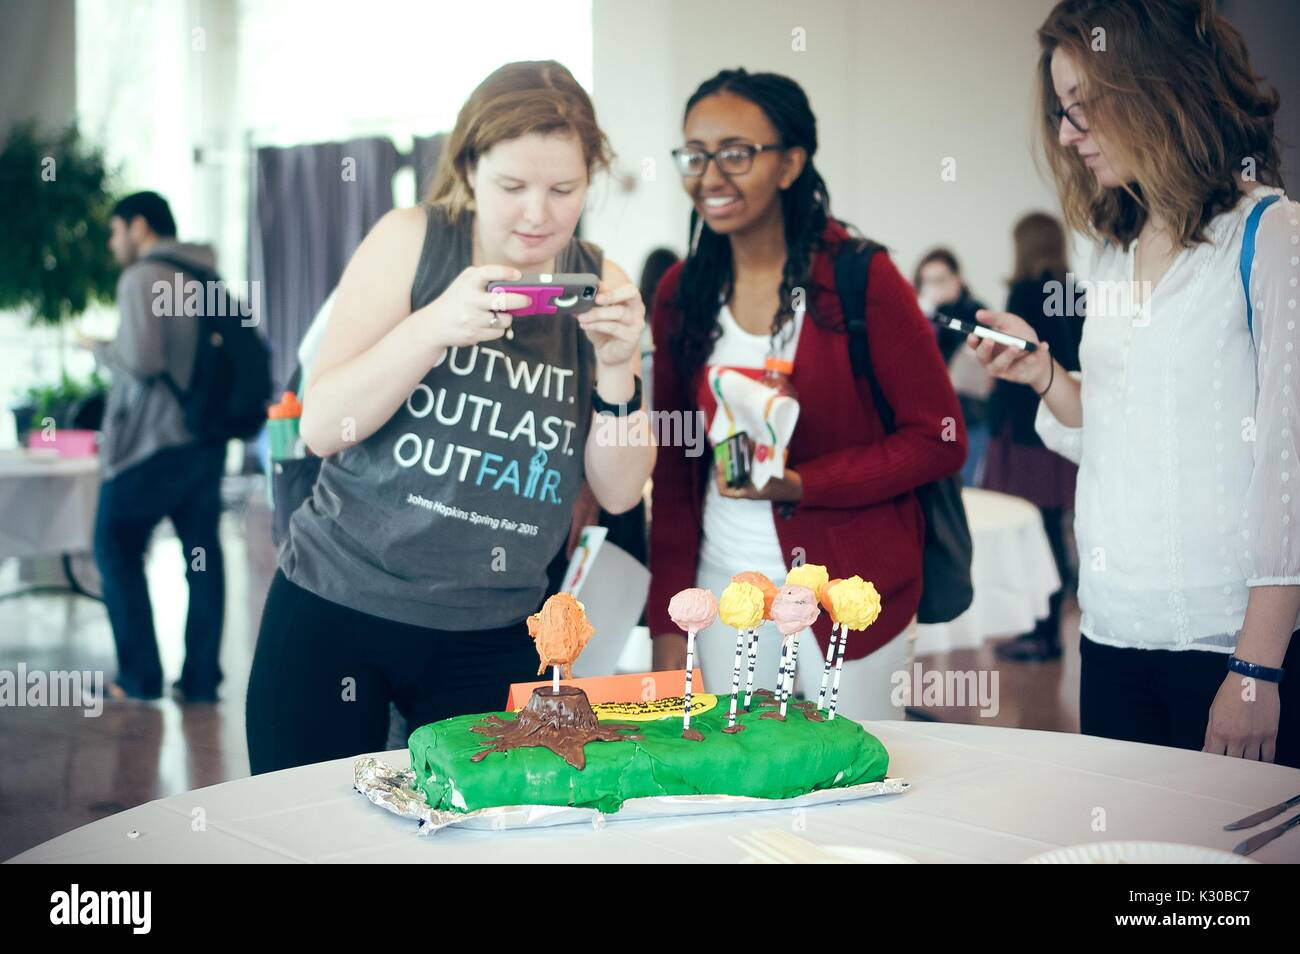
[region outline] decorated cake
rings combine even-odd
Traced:
[[[432,809],[460,813],[508,805],[574,806],[616,813],[627,799],[656,796],[723,795],[782,800],[818,791],[882,781],[888,768],[888,754],[881,743],[853,720],[836,717],[840,668],[849,632],[867,628],[879,614],[880,600],[872,584],[861,579],[829,580],[823,566],[805,565],[792,569],[783,588],[756,572],[738,574],[718,599],[708,590],[692,588],[675,595],[668,612],[687,635],[687,661],[682,694],[641,702],[591,702],[580,687],[560,683],[594,632],[581,603],[568,593],[554,595],[528,623],[539,652],[539,674],[552,669],[551,685],[537,688],[520,711],[462,715],[418,728],[408,742],[415,783]],[[694,637],[719,618],[738,633],[729,695],[693,692]],[[798,638],[824,608],[835,623],[818,700],[792,700]],[[775,689],[753,689],[758,627],[770,620],[784,636]]]

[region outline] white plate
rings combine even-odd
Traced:
[[[853,846],[837,845],[816,845],[815,847],[833,856],[834,860],[845,863],[862,864],[920,864],[917,860],[897,852]],[[763,861],[751,854],[741,859],[740,864],[763,864]]]
[[[821,847],[829,853],[848,862],[866,864],[919,864],[917,860],[901,853],[878,849],[839,845],[826,845]]]
[[[1256,864],[1255,860],[1226,851],[1194,845],[1148,841],[1116,841],[1112,842],[1099,842],[1065,847],[1048,851],[1027,859],[1025,864]]]

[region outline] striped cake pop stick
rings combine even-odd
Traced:
[[[775,688],[775,700],[779,702],[783,694],[787,664],[788,650],[788,645],[783,636],[781,647],[780,659]]]
[[[836,584],[829,592],[833,607],[833,615],[840,623],[843,631],[837,650],[835,671],[827,720],[834,720],[837,707],[840,678],[847,645],[848,632],[866,630],[878,618],[881,608],[880,596],[873,584],[855,575]]]
[[[746,685],[743,707],[747,712],[751,704],[755,674],[758,645],[757,632],[757,627],[748,630],[747,668]]]
[[[772,617],[783,637],[783,670],[780,682],[780,710],[778,718],[785,719],[788,702],[793,689],[798,661],[797,650],[801,633],[815,623],[821,611],[817,603],[815,591],[809,587],[798,583],[788,583],[778,591],[772,605]],[[797,571],[791,570],[791,577]]]
[[[697,633],[707,629],[717,617],[718,601],[711,591],[701,588],[690,588],[674,594],[669,604],[669,615],[675,624],[688,635],[685,678],[683,737],[700,742],[704,737],[697,731],[690,730],[694,659],[694,641]]]
[[[823,670],[817,705],[818,710],[822,709],[825,703],[829,681],[835,656],[839,626],[832,626],[830,637]]]
[[[790,686],[794,673],[793,657],[791,651],[791,642],[796,637],[786,637],[783,641],[782,649],[783,669],[779,679],[780,715],[783,720],[786,715]]]
[[[736,648],[732,674],[731,696],[727,729],[723,731],[736,731],[736,716],[740,671],[744,653],[745,635],[762,620],[765,607],[765,598],[760,588],[746,581],[733,579],[724,590],[718,602],[719,620],[736,631]]]
[[[786,674],[786,684],[783,692],[781,714],[785,715],[786,705],[792,694],[795,687],[795,677],[796,673],[800,638],[802,631],[794,634],[791,640],[790,654],[791,662]]]
[[[737,709],[737,696],[739,688],[739,682],[740,672],[743,656],[746,631],[741,630],[737,632],[735,659],[733,665],[731,696],[728,723],[729,728],[735,725]]]
[[[683,732],[690,729],[693,676],[693,662],[695,630],[689,630],[685,679],[684,712]]]
[[[836,713],[841,672],[847,643],[847,630],[845,630],[837,648],[834,674],[830,701],[828,709],[827,721],[833,721]]]
[[[826,610],[830,617],[832,622],[829,644],[827,650],[817,704],[817,710],[822,709],[825,703],[829,680],[836,651],[837,637],[841,628],[841,623],[835,613],[834,606],[831,596],[831,590],[843,580],[836,578],[828,581],[817,589],[818,603]]]

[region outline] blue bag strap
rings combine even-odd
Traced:
[[[1253,342],[1253,309],[1249,284],[1255,251],[1255,240],[1260,220],[1264,211],[1281,197],[1276,194],[1261,199],[1254,207],[1247,218],[1240,255],[1239,271],[1246,300],[1246,313],[1248,329]]]

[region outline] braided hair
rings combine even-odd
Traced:
[[[809,157],[799,177],[780,196],[787,256],[783,271],[778,309],[773,319],[771,332],[774,344],[791,325],[794,315],[792,299],[795,288],[807,289],[814,254],[822,245],[822,237],[830,217],[828,188],[811,160],[817,148],[816,120],[804,90],[791,78],[772,73],[751,73],[742,69],[724,70],[702,83],[687,102],[684,117],[702,99],[725,91],[744,98],[758,106],[776,129],[783,148],[802,147]],[[722,302],[730,298],[733,287],[733,262],[729,237],[712,231],[693,208],[691,216],[691,245],[677,286],[675,302],[683,320],[669,342],[679,377],[687,386],[706,363],[721,332],[718,318]]]

